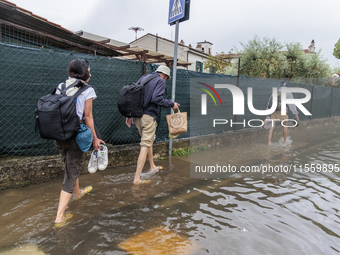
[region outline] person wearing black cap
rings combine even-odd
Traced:
[[[280,121],[281,123],[283,120],[283,133],[284,143],[285,145],[287,141],[288,131],[287,121],[284,121],[288,119],[288,110],[286,107],[286,113],[285,115],[281,115],[281,88],[284,87],[289,87],[290,83],[286,82],[282,82],[281,86],[278,91],[278,105],[276,109],[271,115],[271,126],[269,130],[268,139],[268,145],[272,145],[272,136],[276,125],[276,121]],[[296,107],[295,104],[288,104],[289,108],[291,111],[295,116],[295,120],[299,122],[298,112]],[[294,98],[292,93],[290,92],[286,92],[286,98],[288,99],[292,99]],[[268,109],[270,109],[272,104],[272,96],[271,96],[268,103],[267,108]]]

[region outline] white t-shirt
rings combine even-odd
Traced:
[[[81,121],[83,118],[84,111],[85,105],[85,101],[89,99],[93,98],[93,100],[97,97],[93,87],[91,87],[87,89],[81,94],[77,97],[76,110],[77,114]],[[69,96],[73,95],[77,92],[79,88],[75,87],[76,88],[72,88],[67,91],[67,95]],[[66,80],[66,87],[67,87],[74,83],[77,80],[74,78],[70,78],[70,76],[68,80]],[[59,90],[55,93],[60,94]],[[58,87],[61,88],[61,84],[60,83]]]
[[[82,118],[83,120],[83,116],[85,105],[85,101],[89,99],[93,98],[93,100],[97,97],[95,92],[93,88],[92,87],[87,89],[82,93],[77,98],[76,108],[77,114],[81,120]]]

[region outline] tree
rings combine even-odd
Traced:
[[[230,54],[226,54],[223,52],[222,52],[216,56],[215,57],[210,55],[208,56],[207,60],[204,61],[204,64],[205,68],[213,68],[214,72],[223,74],[226,70],[226,66],[227,67],[231,65],[230,60]]]
[[[240,71],[242,75],[253,77],[272,78],[279,76],[284,63],[284,58],[279,53],[284,46],[274,38],[272,39],[265,37],[262,39],[257,36],[253,37],[255,38],[245,43],[240,43],[244,50],[238,53],[242,54],[241,64]]]
[[[321,51],[316,52],[318,53],[312,55],[312,56],[307,58],[306,63],[306,70],[305,77],[313,77],[318,78],[325,77],[329,77],[331,72],[331,69],[328,63],[323,58],[321,55]]]
[[[287,51],[283,53],[283,55],[286,59],[285,68],[285,76],[286,78],[290,78],[297,77],[302,75],[302,77],[306,69],[306,64],[305,55],[303,51],[303,46],[299,43],[286,43],[285,47],[286,47]]]
[[[337,43],[336,43],[334,47],[333,54],[337,59],[340,59],[340,38]]]
[[[237,53],[242,54],[241,62],[240,73],[246,76],[262,78],[282,78],[285,70],[285,78],[314,78],[327,77],[330,71],[330,67],[323,58],[320,51],[314,54],[307,55],[304,53],[302,45],[299,43],[287,43],[283,44],[279,42],[274,38],[271,39],[267,37],[261,38],[255,36],[254,38],[246,43],[241,43],[243,49]]]
[[[340,74],[340,66],[338,63],[335,67],[334,65],[331,71],[332,74],[336,74],[334,73]]]

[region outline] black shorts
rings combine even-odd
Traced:
[[[76,142],[76,138],[63,142],[55,141],[55,144],[57,148],[61,153],[63,161],[65,165],[65,170],[64,179],[63,183],[62,190],[68,193],[73,193],[76,183],[76,181],[79,177],[83,161],[83,153],[79,148]]]

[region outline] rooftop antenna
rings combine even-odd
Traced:
[[[135,32],[135,40],[137,40],[137,31],[144,31],[144,29],[140,27],[130,27],[129,30],[134,30]]]

